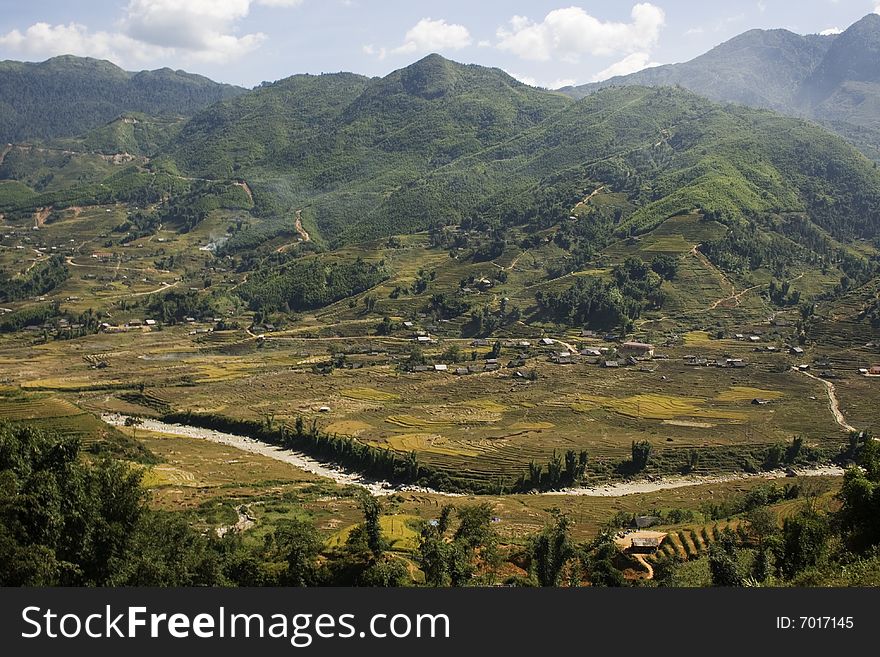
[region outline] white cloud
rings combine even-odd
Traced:
[[[880,14],[880,4],[877,4],[875,8],[873,13],[878,14]]]
[[[558,79],[554,81],[541,81],[531,76],[523,75],[513,72],[508,72],[512,77],[525,84],[533,87],[553,90],[569,86],[573,86],[577,84],[577,80],[573,79]]]
[[[131,0],[126,10],[127,14],[121,23],[123,32],[136,40],[159,47],[179,49],[201,60],[225,61],[248,52],[259,46],[267,38],[261,33],[247,34],[239,37],[232,33],[236,22],[247,16],[252,0],[190,0],[184,3],[177,0]]]
[[[844,31],[838,27],[832,27],[823,30],[819,32],[820,35],[825,36],[841,34]]]
[[[376,56],[380,59],[384,59],[387,54],[387,50],[384,48],[377,48],[370,44],[368,45],[364,45],[362,49],[365,54],[369,56]]]
[[[617,76],[627,75],[651,67],[659,66],[660,63],[650,61],[650,55],[646,52],[638,52],[629,55],[596,74],[593,78],[593,83]]]
[[[0,36],[0,46],[29,57],[47,57],[60,54],[70,54],[79,56],[118,60],[130,58],[141,59],[157,54],[156,49],[141,43],[121,33],[90,32],[86,26],[74,23],[63,25],[53,25],[43,22],[37,22],[22,32],[16,29]]]
[[[631,12],[632,21],[628,23],[604,22],[587,13],[584,9],[575,6],[551,11],[539,24],[523,16],[513,16],[508,26],[497,28],[498,49],[511,52],[524,59],[542,61],[558,58],[568,62],[577,62],[582,55],[605,55],[646,51],[654,46],[665,23],[665,13],[661,8],[649,3],[635,4]]]
[[[483,48],[491,47],[492,44],[490,40],[481,40],[477,43],[478,47]]]
[[[684,34],[687,36],[703,34],[706,30],[702,27],[696,27],[687,29]]]
[[[169,60],[224,62],[251,52],[260,46],[267,38],[263,33],[236,34],[238,25],[248,14],[253,4],[271,7],[292,7],[302,4],[302,0],[162,0],[130,0],[114,31],[91,31],[87,26],[76,23],[53,25],[43,22],[35,23],[23,31],[16,29],[0,36],[0,46],[33,58],[69,54],[109,59],[122,65]]]
[[[469,31],[465,26],[458,24],[451,24],[442,19],[436,20],[429,18],[423,18],[405,34],[404,44],[392,50],[392,54],[423,52],[430,52],[444,50],[458,50],[471,45],[472,41]]]

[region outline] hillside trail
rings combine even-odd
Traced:
[[[650,562],[646,559],[644,555],[640,554],[636,554],[632,556],[634,556],[635,560],[641,564],[645,569],[647,573],[646,579],[651,580],[654,578],[654,570]]]
[[[829,406],[838,425],[844,430],[851,432],[859,431],[848,423],[839,406],[839,401],[836,395],[834,383],[816,376],[808,372],[792,368],[793,370],[822,383],[826,389],[827,394],[829,401]]]
[[[295,228],[297,232],[300,236],[304,242],[312,241],[309,234],[303,227],[302,222],[302,210],[296,210],[295,215]]]
[[[700,243],[691,250],[690,254],[697,258],[705,267],[717,273],[723,283],[730,287],[730,295],[719,299],[706,308],[703,312],[709,312],[715,310],[720,306],[728,302],[733,301],[735,306],[739,306],[744,296],[753,291],[769,285],[761,284],[755,285],[737,292],[734,283],[717,267],[703,254],[699,251]],[[804,274],[803,272],[789,282],[794,282],[803,278]]]
[[[252,192],[247,182],[243,180],[239,181],[234,181],[233,183],[234,185],[242,188],[245,192],[249,199],[251,204],[253,204],[254,200]]]
[[[311,238],[308,232],[304,228],[302,222],[302,210],[295,210],[294,228],[300,237],[302,242],[310,242]],[[284,244],[276,249],[276,253],[283,253],[293,244]]]
[[[11,144],[5,144],[0,151],[0,167],[4,163],[5,158],[11,150],[13,145]]]
[[[601,185],[575,205],[572,211],[573,211],[580,207],[586,206],[589,201],[598,194],[602,191],[607,189],[607,185]]]
[[[27,268],[24,273],[26,276],[38,263],[42,262],[49,257],[36,249],[33,250],[37,257],[33,261]]]

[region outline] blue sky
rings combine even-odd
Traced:
[[[653,64],[685,61],[736,35],[751,28],[785,28],[802,34],[844,29],[869,12],[880,11],[880,0],[651,0],[647,2],[596,0],[518,0],[499,2],[473,0],[427,1],[415,0],[171,0],[0,0],[0,59],[39,61],[62,53],[108,59],[131,71],[166,66],[200,73],[220,81],[250,86],[301,72],[352,71],[368,75],[384,75],[434,51],[457,61],[500,67],[528,83],[548,87],[587,82],[637,70]]]

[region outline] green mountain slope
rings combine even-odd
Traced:
[[[823,228],[840,237],[869,236],[876,229],[874,216],[863,211],[874,206],[879,189],[876,169],[841,140],[806,122],[736,106],[723,107],[680,89],[613,88],[574,103],[554,94],[525,87],[497,70],[461,65],[433,56],[381,79],[332,76],[294,78],[213,107],[195,116],[179,134],[170,153],[190,174],[211,177],[243,177],[251,183],[262,211],[287,213],[305,207],[318,232],[331,244],[421,230],[435,223],[459,222],[480,214],[500,216],[506,197],[536,197],[554,176],[576,187],[604,184],[627,195],[635,210],[619,218],[616,234],[649,230],[670,216],[697,208],[731,216],[773,211],[811,213]]]
[[[133,73],[127,72],[106,61],[62,55],[40,63],[0,61],[0,143],[74,136],[99,127],[126,112],[141,112],[152,115],[190,115],[214,102],[246,92],[242,88],[216,83],[204,77],[170,69]]]
[[[561,90],[574,98],[581,98],[602,88],[629,85],[652,86],[678,85],[714,100],[741,103],[752,107],[773,109],[790,115],[815,119],[854,143],[873,159],[880,159],[880,90],[878,83],[880,54],[880,15],[869,14],[838,36],[798,35],[786,30],[751,30],[688,62],[657,67],[591,84]]]
[[[497,69],[461,65],[433,55],[384,78],[371,80],[353,75],[296,76],[208,109],[194,117],[179,135],[170,153],[189,173],[211,177],[235,175],[249,179],[262,211],[284,213],[309,205],[321,236],[337,241],[357,223],[364,223],[359,235],[386,234],[425,227],[423,220],[375,215],[388,195],[463,157],[510,139],[539,123],[572,101],[564,97],[530,88]]]

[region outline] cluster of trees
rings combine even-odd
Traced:
[[[523,581],[508,582],[514,584],[549,587],[568,586],[580,586],[588,582],[591,586],[610,587],[626,586],[627,582],[617,564],[619,552],[613,540],[613,534],[604,530],[592,542],[577,544],[571,536],[572,524],[570,517],[556,509],[551,509],[551,522],[537,535],[528,540],[526,556],[529,577]]]
[[[543,466],[532,460],[529,465],[528,472],[520,477],[513,490],[519,491],[542,490],[555,490],[575,485],[583,479],[588,465],[588,454],[584,449],[579,454],[573,450],[567,450],[563,456],[554,451],[546,466],[546,472]]]
[[[325,262],[318,257],[306,260],[295,260],[277,268],[259,269],[235,292],[254,310],[261,309],[268,312],[281,312],[302,311],[322,307],[339,300],[361,293],[376,285],[388,276],[383,263],[369,263],[359,258],[354,261]]]
[[[769,297],[772,303],[778,306],[797,306],[800,302],[801,295],[800,291],[791,289],[791,283],[788,281],[783,281],[780,285],[774,278],[769,285]]]
[[[304,586],[329,585],[401,586],[412,582],[404,561],[387,553],[388,544],[380,524],[381,509],[379,502],[365,493],[361,501],[365,521],[352,530],[344,546],[330,551],[313,523],[298,519],[282,523],[257,546],[246,546],[234,532],[219,538],[215,533],[204,534],[188,525],[186,513],[154,511],[147,506],[141,471],[108,459],[88,460],[81,457],[79,440],[0,423],[0,586]]]
[[[474,506],[457,507],[443,506],[438,518],[428,522],[422,529],[418,553],[420,566],[425,574],[426,586],[447,586],[488,585],[496,582],[496,571],[502,560],[498,545],[499,539],[492,525],[493,513],[491,505],[482,503]],[[609,587],[627,586],[627,582],[618,566],[619,553],[611,533],[603,532],[593,541],[577,544],[572,535],[573,524],[570,516],[550,508],[551,519],[540,532],[527,538],[525,548],[512,558],[526,570],[525,576],[512,575],[502,582],[509,586],[549,587],[586,585]],[[459,525],[452,529],[455,514]]]
[[[731,222],[725,235],[720,239],[706,242],[700,246],[700,251],[714,264],[722,270],[732,273],[746,273],[763,268],[770,270],[776,278],[784,278],[789,267],[796,263],[808,261],[811,256],[806,249],[780,235],[761,228],[756,220],[748,222]]]
[[[16,301],[49,293],[69,278],[69,270],[62,255],[53,255],[48,260],[39,263],[24,276],[18,277],[10,277],[0,271],[0,302]]]
[[[661,288],[664,278],[650,266],[638,258],[630,257],[621,265],[614,268],[611,282],[592,277],[582,277],[568,289],[558,292],[540,290],[535,296],[539,306],[557,320],[573,326],[587,326],[594,329],[605,330],[627,327],[647,309],[661,307],[664,299]],[[658,265],[666,276],[675,275],[675,270],[663,265]]]
[[[143,237],[155,234],[162,222],[158,214],[138,210],[128,216],[126,221],[114,228],[114,232],[121,233],[128,233],[120,240],[123,244],[134,241]]]
[[[20,330],[27,326],[35,326],[40,325],[52,318],[57,317],[60,311],[60,302],[53,302],[53,303],[30,305],[14,312],[5,314],[0,317],[0,333],[6,333],[15,332]]]
[[[184,321],[185,317],[203,318],[215,316],[214,307],[208,295],[192,290],[183,291],[173,290],[161,295],[150,296],[146,303],[146,310],[158,321],[165,324],[174,324]]]
[[[481,337],[488,337],[501,327],[516,323],[522,318],[522,312],[518,306],[511,306],[506,299],[502,299],[498,309],[494,309],[487,305],[478,310],[472,310],[469,321],[463,328],[464,334]]]
[[[147,506],[141,471],[110,459],[83,459],[78,440],[34,429],[0,423],[0,586],[413,586],[408,562],[392,551],[382,526],[382,504],[364,491],[359,495],[363,521],[351,529],[342,545],[330,547],[311,521],[299,519],[281,522],[258,543],[247,546],[237,533],[202,533],[189,525],[186,513],[156,511]],[[485,504],[442,508],[439,519],[422,524],[416,557],[428,586],[461,586],[492,583],[501,560],[491,505]],[[535,537],[528,550],[530,579],[518,583],[556,585],[548,571],[551,558],[540,537]],[[566,550],[567,559],[579,553]]]

